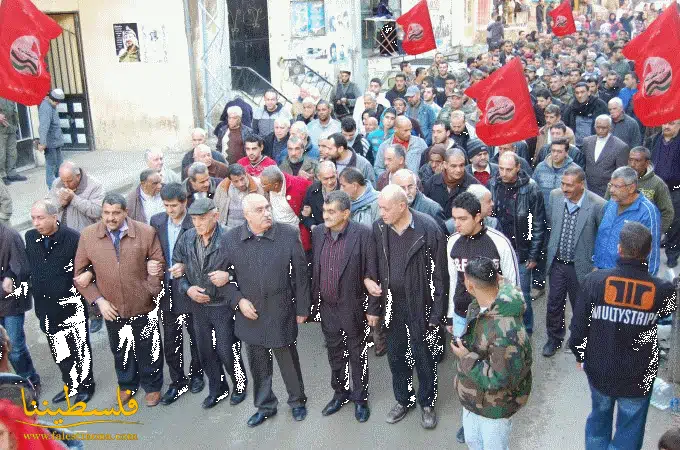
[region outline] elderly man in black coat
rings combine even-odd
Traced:
[[[29,269],[23,242],[18,232],[0,222],[0,323],[6,330],[9,336],[11,347],[8,357],[17,375],[27,378],[39,392],[40,378],[35,369],[25,340],[24,325],[25,312],[31,309],[31,297],[28,291],[28,283]]]
[[[335,413],[348,401],[355,402],[355,417],[361,424],[369,419],[370,412],[368,405],[368,384],[367,341],[369,329],[366,320],[365,303],[368,297],[364,285],[364,278],[377,279],[377,263],[375,257],[375,246],[370,227],[350,221],[351,199],[347,193],[339,190],[328,193],[323,205],[324,224],[316,226],[312,234],[313,264],[312,290],[314,302],[318,303],[322,330],[325,338],[331,370],[331,384],[335,395],[322,411],[322,415],[327,416]],[[368,314],[379,315],[379,305],[372,301]],[[351,390],[348,391],[350,374],[348,367],[351,367]]]
[[[35,305],[35,313],[39,320],[41,330],[46,334],[52,355],[61,372],[64,386],[68,388],[68,394],[71,404],[89,401],[95,390],[92,368],[92,360],[87,319],[88,311],[81,295],[74,287],[73,266],[80,236],[79,232],[58,222],[58,209],[56,205],[47,200],[39,200],[33,204],[30,212],[34,228],[25,233],[26,253],[30,269],[30,278]],[[52,399],[53,403],[63,402],[66,398],[66,390],[62,389]]]
[[[193,306],[191,300],[181,293],[178,282],[182,275],[182,268],[171,265],[175,244],[184,233],[193,227],[191,217],[187,212],[187,192],[181,183],[170,183],[163,186],[160,193],[166,211],[156,214],[150,218],[150,225],[155,228],[159,238],[165,260],[170,262],[164,276],[164,291],[159,303],[163,328],[164,354],[172,382],[160,401],[164,405],[170,405],[189,389],[192,393],[200,393],[205,386],[192,316]],[[184,349],[183,330],[185,324],[189,335],[191,359],[188,377],[184,374]]]
[[[277,413],[278,400],[272,390],[273,357],[276,358],[289,395],[288,403],[292,408],[293,419],[301,422],[306,416],[306,399],[296,344],[299,324],[304,323],[310,314],[311,299],[306,256],[300,238],[299,230],[289,225],[273,222],[271,206],[261,194],[250,194],[243,198],[243,209],[246,223],[227,232],[221,241],[220,252],[222,270],[232,270],[235,277],[228,285],[232,289],[231,306],[235,311],[235,335],[244,342],[254,385],[254,403],[258,410],[248,421],[248,427],[255,427]]]
[[[428,430],[434,428],[438,422],[434,408],[437,393],[436,356],[443,351],[437,335],[446,311],[448,284],[446,250],[446,239],[441,229],[432,218],[409,208],[406,194],[400,186],[389,185],[382,190],[378,200],[381,218],[372,225],[378,260],[379,285],[372,280],[365,280],[366,287],[370,295],[369,302],[379,301],[384,310],[387,333],[388,360],[393,379],[393,388],[397,403],[387,415],[387,423],[395,423],[403,419],[410,408],[414,407],[416,395],[413,389],[413,364],[417,370],[419,382],[417,398],[422,410],[421,425]],[[379,316],[369,315],[367,320],[371,326],[378,323]],[[377,308],[370,306],[371,311]]]

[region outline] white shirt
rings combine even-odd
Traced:
[[[156,214],[161,212],[165,212],[165,208],[162,200],[160,194],[152,197],[144,193],[144,191],[140,189],[141,198],[144,211],[146,218],[146,223],[149,224],[152,216]]]
[[[594,152],[594,160],[597,162],[600,156],[602,151],[608,140],[611,135],[612,134],[608,134],[607,136],[603,138],[597,137]]]

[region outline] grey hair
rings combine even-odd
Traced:
[[[613,172],[611,176],[611,180],[618,179],[622,179],[626,185],[635,184],[637,187],[638,179],[638,175],[636,171],[630,167],[626,166],[622,166],[624,167],[620,167]]]
[[[597,115],[595,122],[600,121],[605,121],[607,122],[609,127],[611,128],[612,126],[612,120],[610,116],[606,114],[602,114],[598,116]]]
[[[266,178],[274,182],[284,182],[284,176],[281,170],[276,166],[267,166],[263,171],[260,178]]]
[[[377,97],[373,92],[369,91],[368,91],[364,93],[363,98],[368,97],[375,101],[377,98]]]
[[[58,207],[51,201],[46,199],[42,199],[34,202],[31,208],[38,207],[45,211],[49,215],[58,215]]]
[[[256,200],[260,199],[264,199],[269,205],[269,203],[266,198],[262,195],[257,193],[250,193],[245,196],[242,201],[242,207],[244,212],[252,210],[251,209],[251,203]]]
[[[394,144],[385,148],[384,153],[388,150],[392,150],[397,157],[402,158],[406,161],[406,150],[402,145],[398,144]]]
[[[328,193],[327,197],[324,201],[325,204],[329,204],[336,203],[339,207],[340,211],[345,211],[351,209],[351,199],[347,193],[341,190],[335,190]]]
[[[303,131],[306,136],[309,136],[309,134],[307,126],[303,121],[297,121],[291,125],[291,131],[295,131],[296,132],[301,131],[302,133]]]
[[[304,152],[305,142],[297,136],[292,136],[288,139],[287,144],[300,144],[303,148],[303,150]]]
[[[393,182],[395,178],[399,177],[399,178],[408,176],[412,177],[414,184],[418,185],[419,181],[419,177],[412,171],[409,169],[405,168],[397,170],[393,175],[392,178]]]
[[[161,150],[157,149],[146,149],[144,153],[144,161],[147,162],[149,161],[152,155],[157,154],[163,155],[163,153]]]
[[[155,174],[159,174],[157,170],[148,168],[148,169],[143,170],[140,174],[140,183],[143,183],[147,181],[149,177]]]
[[[227,109],[227,116],[234,115],[239,116],[237,117],[242,117],[243,113],[242,109],[238,106],[232,106]]]
[[[121,209],[127,210],[127,202],[125,197],[121,194],[113,192],[108,192],[105,196],[102,202],[102,205],[120,205]]]
[[[622,100],[618,97],[614,97],[608,101],[608,106],[613,106],[615,105],[621,108],[623,108],[623,104]]]
[[[290,128],[290,121],[282,117],[279,117],[274,120],[274,124],[277,125],[283,125],[287,127],[285,128]]]
[[[81,169],[71,161],[65,161],[60,165],[60,169],[69,169],[70,173],[75,176],[81,175]]]
[[[193,129],[191,134],[198,134],[205,138],[206,136],[207,138],[207,132],[205,129],[198,127]]]
[[[318,175],[321,171],[333,169],[336,173],[337,175],[337,170],[336,166],[334,162],[329,160],[325,160],[320,162],[317,167],[317,173]]]
[[[204,163],[200,162],[195,162],[193,163],[192,163],[188,170],[188,176],[190,179],[195,181],[196,177],[196,175],[201,174],[208,173],[208,168]]]
[[[208,154],[212,154],[212,152],[209,146],[205,144],[199,144],[194,150],[194,152],[199,152],[197,153],[203,152],[207,152]]]
[[[473,184],[468,187],[467,192],[471,193],[473,195],[481,202],[485,195],[490,194],[492,193],[483,185],[481,184]]]
[[[453,147],[446,150],[445,157],[445,161],[448,161],[448,159],[455,156],[458,157],[462,157],[465,161],[466,157],[466,156],[463,150],[457,147]]]
[[[460,110],[454,110],[456,111],[452,111],[450,115],[450,118],[451,122],[454,118],[457,119],[463,119],[461,120],[465,121],[465,114]]]
[[[575,176],[579,182],[584,182],[585,180],[585,172],[580,166],[574,165],[565,170],[563,174],[563,176]]]
[[[643,154],[646,158],[647,161],[650,161],[652,157],[649,149],[643,146],[637,146],[633,148],[632,148],[629,153],[634,153],[632,152]]]

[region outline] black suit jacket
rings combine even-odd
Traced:
[[[375,244],[372,234],[372,230],[367,226],[356,222],[350,221],[341,239],[346,239],[344,252],[340,266],[340,280],[337,288],[339,301],[337,305],[343,323],[339,325],[349,334],[357,333],[365,328],[365,304],[372,304],[373,308],[368,310],[369,314],[378,316],[380,312],[377,302],[368,302],[368,294],[364,286],[363,278],[370,278],[377,282],[377,261],[375,255]],[[321,256],[325,241],[327,228],[322,224],[315,227],[312,233],[313,267],[312,288],[313,311],[312,316],[317,316],[321,302]]]
[[[190,313],[192,304],[191,300],[181,293],[179,287],[179,279],[172,279],[166,269],[164,276],[164,293],[160,300],[160,306],[161,310],[174,312],[178,314],[183,314]],[[150,217],[150,225],[155,228],[159,237],[164,257],[167,263],[168,268],[172,266],[170,255],[168,231],[167,223],[168,217],[167,213],[163,212]],[[190,215],[186,213],[178,239],[188,230],[194,227]]]

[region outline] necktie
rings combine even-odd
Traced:
[[[50,246],[50,238],[46,236],[43,239],[43,243],[46,250],[49,250]]]
[[[113,237],[113,243],[116,253],[117,258],[119,259],[120,247],[120,230],[113,230],[115,231],[111,231],[111,233]]]

